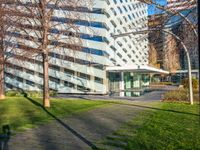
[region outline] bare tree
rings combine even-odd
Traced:
[[[70,49],[73,51],[81,50],[81,39],[79,38],[80,34],[80,30],[78,25],[77,25],[80,20],[85,18],[84,14],[77,11],[77,10],[81,11],[82,8],[89,8],[85,11],[90,11],[89,9],[91,5],[91,1],[89,0],[86,1],[82,0],[33,0],[30,2],[26,2],[22,0],[17,0],[18,6],[16,9],[21,12],[21,18],[24,22],[18,25],[18,27],[21,35],[24,36],[31,41],[31,45],[26,45],[25,40],[21,40],[22,44],[30,51],[34,52],[37,59],[41,58],[43,66],[43,103],[44,107],[50,107],[49,94],[49,52],[57,52],[62,50],[64,52]]]
[[[3,42],[4,36],[4,16],[2,4],[0,4],[0,41],[1,39],[0,48],[0,99],[4,99],[5,98],[4,89],[4,49],[3,44],[4,46]]]
[[[12,8],[6,6],[8,5],[5,4],[12,3],[14,2],[11,0],[1,0],[0,3],[0,99],[4,99],[5,97],[5,82],[4,84],[5,77],[4,73],[6,64],[8,59],[12,57],[16,57],[10,53],[14,53],[16,44],[12,43],[13,37],[13,35],[8,31],[14,31],[15,30],[11,24],[11,22],[14,23],[20,22],[20,19],[17,17],[12,16],[13,13],[17,14],[18,12]],[[20,53],[21,55],[25,55],[25,53],[23,52],[24,54]]]

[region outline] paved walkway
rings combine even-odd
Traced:
[[[25,132],[16,135],[11,138],[8,144],[9,150],[81,150],[94,149],[98,149],[98,145],[96,142],[104,138],[108,135],[112,133],[116,130],[120,128],[122,124],[134,118],[143,108],[138,107],[134,106],[117,104],[106,106],[104,108],[100,108],[79,114],[66,118],[60,119],[52,114],[49,114],[56,120],[51,123],[44,125],[34,129],[31,129]]]
[[[171,90],[177,89],[177,86],[163,86],[165,87],[160,87],[160,88],[155,90],[151,92],[148,92],[141,96],[137,97],[123,97],[115,96],[99,95],[77,95],[73,94],[73,95],[68,94],[70,95],[64,94],[60,94],[57,96],[55,97],[61,98],[65,98],[65,99],[69,98],[70,99],[74,98],[90,100],[102,100],[100,99],[107,100],[121,100],[138,101],[142,101],[147,102],[158,101],[162,100],[162,98],[163,94]]]

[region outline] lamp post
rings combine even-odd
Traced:
[[[148,29],[137,31],[129,32],[116,35],[110,35],[115,38],[122,37],[132,34],[132,35],[143,34],[153,31],[160,31],[160,30],[168,34],[172,35],[175,39],[179,41],[183,48],[186,55],[188,66],[188,70],[189,86],[189,96],[190,104],[193,105],[193,96],[192,81],[191,67],[191,63],[189,53],[187,48],[181,39],[176,35],[172,32],[171,33],[168,29],[167,31],[167,28],[151,28],[153,29]]]

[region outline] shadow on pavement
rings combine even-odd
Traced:
[[[28,97],[26,93],[23,93],[25,98],[38,107],[39,107],[44,110],[47,114],[53,118],[61,125],[66,129],[70,131],[71,133],[77,137],[86,144],[94,150],[98,150],[97,146],[92,143],[92,142],[87,139],[82,135],[76,131],[71,127],[65,123],[60,119],[50,112],[44,107],[42,107],[44,106],[33,99],[29,97]]]

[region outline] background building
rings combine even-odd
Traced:
[[[157,54],[155,56],[155,58],[151,58],[149,59],[154,59],[155,63],[153,64],[152,65],[155,67],[163,69],[164,67],[163,65],[164,55],[165,36],[164,36],[165,34],[161,31],[163,30],[159,30],[157,31],[153,31],[149,32],[148,38],[149,40],[149,51],[150,57],[151,53]],[[165,20],[164,21],[165,15],[163,14],[157,14],[149,16],[148,17],[148,27],[149,29],[162,28],[163,25]],[[155,49],[155,51],[152,50]],[[150,63],[151,65],[151,61]]]
[[[188,48],[191,59],[192,70],[193,69],[197,69],[199,68],[198,55],[198,45],[197,38],[195,38],[194,32],[188,26],[186,21],[180,17],[178,16],[176,16],[171,18],[170,23],[171,30],[176,34],[178,34],[183,40],[183,41]],[[187,17],[193,25],[197,27],[197,1],[195,0],[181,0],[183,1],[175,0],[169,0],[167,1],[167,5],[166,7],[174,11],[179,11]],[[180,59],[181,69],[184,69],[188,68],[187,65],[186,58],[185,54],[180,52]],[[179,43],[179,48],[182,52],[181,48],[182,49],[181,45]]]

